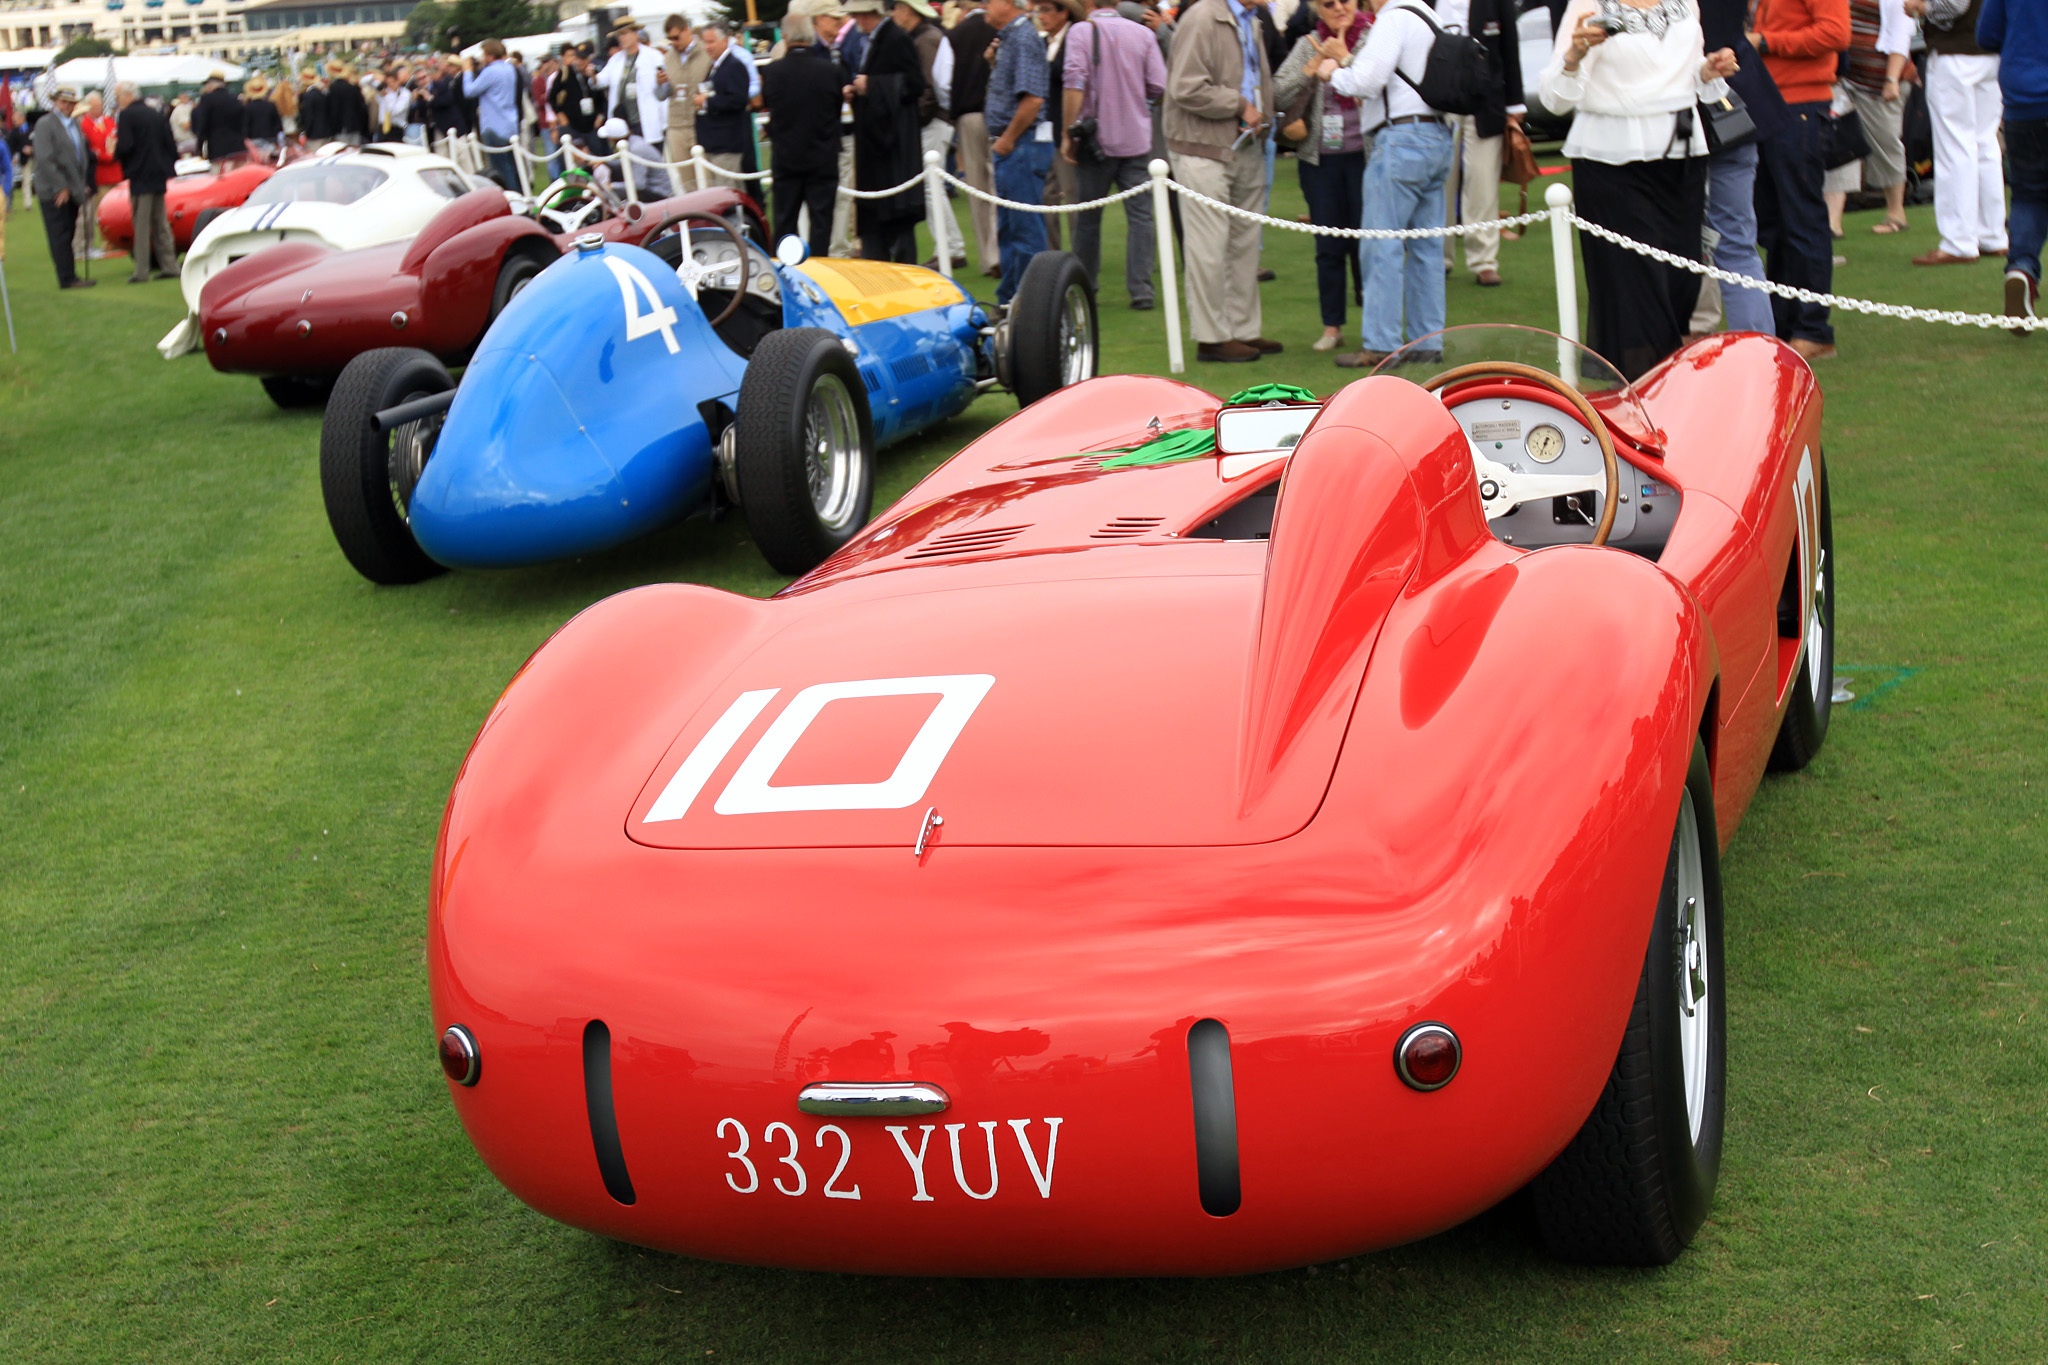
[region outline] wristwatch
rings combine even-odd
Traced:
[[[1754,45],[1760,57],[1766,55],[1768,51],[1766,36],[1759,32]]]

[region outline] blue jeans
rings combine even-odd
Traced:
[[[1361,334],[1363,350],[1387,352],[1398,350],[1407,340],[1442,331],[1447,317],[1442,243],[1434,237],[1405,240],[1368,239],[1361,242],[1360,256],[1364,275]],[[1377,135],[1364,175],[1362,228],[1395,229],[1438,227],[1444,223],[1445,188],[1455,144],[1451,129],[1438,122],[1387,126]]]
[[[521,187],[514,153],[509,150],[511,142],[503,136],[484,130],[478,137],[485,151],[491,175],[502,188],[516,192]]]
[[[997,216],[1001,271],[997,302],[1006,304],[1012,299],[1033,256],[1047,247],[1045,225],[1040,215],[998,207]],[[1001,198],[1021,203],[1042,204],[1044,183],[1051,166],[1054,144],[1049,141],[1026,140],[1020,141],[1009,155],[994,157],[994,191]]]
[[[2004,124],[2005,144],[2009,167],[2008,270],[2022,270],[2038,283],[2041,276],[2041,250],[2048,233],[2048,120],[2006,120]]]
[[[1714,154],[1709,160],[1709,194],[1705,217],[1706,225],[1720,236],[1712,255],[1717,268],[1760,280],[1766,278],[1758,250],[1754,187],[1758,163],[1757,145],[1753,144]],[[1760,291],[1724,284],[1721,293],[1728,331],[1755,331],[1770,335],[1776,333],[1769,296]]]

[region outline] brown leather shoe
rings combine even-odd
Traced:
[[[1284,344],[1277,341],[1261,337],[1240,340],[1237,344],[1248,346],[1263,354],[1278,354],[1284,352]]]
[[[1372,369],[1387,359],[1390,353],[1371,350],[1362,350],[1355,353],[1348,353],[1335,357],[1334,363],[1338,368],[1356,368]]]
[[[1259,360],[1261,354],[1257,349],[1237,341],[1228,341],[1221,343],[1198,343],[1196,350],[1196,359],[1201,362],[1228,363],[1245,363]]]
[[[1807,362],[1836,358],[1838,354],[1836,346],[1832,344],[1821,343],[1803,338],[1793,338],[1788,344]]]
[[[1931,266],[1974,263],[1981,258],[1974,256],[1958,256],[1948,253],[1938,247],[1912,259],[1912,263],[1917,266]]]
[[[1497,270],[1488,267],[1476,273],[1475,280],[1480,287],[1500,287],[1503,282]]]

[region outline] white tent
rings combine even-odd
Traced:
[[[519,54],[530,68],[551,52],[579,40],[568,33],[554,32],[544,34],[520,36],[502,40],[508,52]],[[478,43],[463,49],[460,55],[466,58],[481,58],[482,44]]]
[[[243,67],[223,60],[194,55],[179,55],[114,57],[114,81],[131,81],[144,90],[175,85],[197,87],[216,71],[230,81],[238,81],[246,74]],[[53,74],[57,84],[67,85],[82,91],[102,88],[107,80],[108,57],[77,58],[56,68]]]
[[[16,72],[29,71],[39,71],[48,65],[59,49],[53,48],[26,48],[10,51],[0,51],[0,71]]]

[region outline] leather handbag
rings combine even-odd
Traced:
[[[1710,154],[1737,149],[1755,143],[1757,136],[1755,124],[1741,97],[1731,89],[1718,101],[1700,101],[1699,108],[1703,130]]]
[[[1869,156],[1872,151],[1859,114],[1851,109],[1843,113],[1833,116],[1827,120],[1825,167],[1832,170]]]
[[[1320,83],[1312,80],[1305,85],[1302,93],[1276,117],[1277,139],[1282,146],[1290,150],[1299,147],[1307,141],[1311,134],[1308,117],[1316,91]]]
[[[1510,121],[1504,129],[1501,181],[1518,185],[1520,202],[1516,214],[1527,213],[1528,188],[1541,174],[1533,152],[1531,141],[1521,126]],[[1504,235],[1512,234],[1511,239],[1520,237],[1517,229],[1505,229]]]
[[[1098,122],[1093,114],[1084,114],[1068,127],[1068,137],[1076,165],[1101,165],[1107,159],[1101,148]],[[1100,72],[1100,30],[1094,24],[1088,23],[1092,36],[1092,54],[1091,77]],[[1094,82],[1091,78],[1090,96],[1094,95]]]

